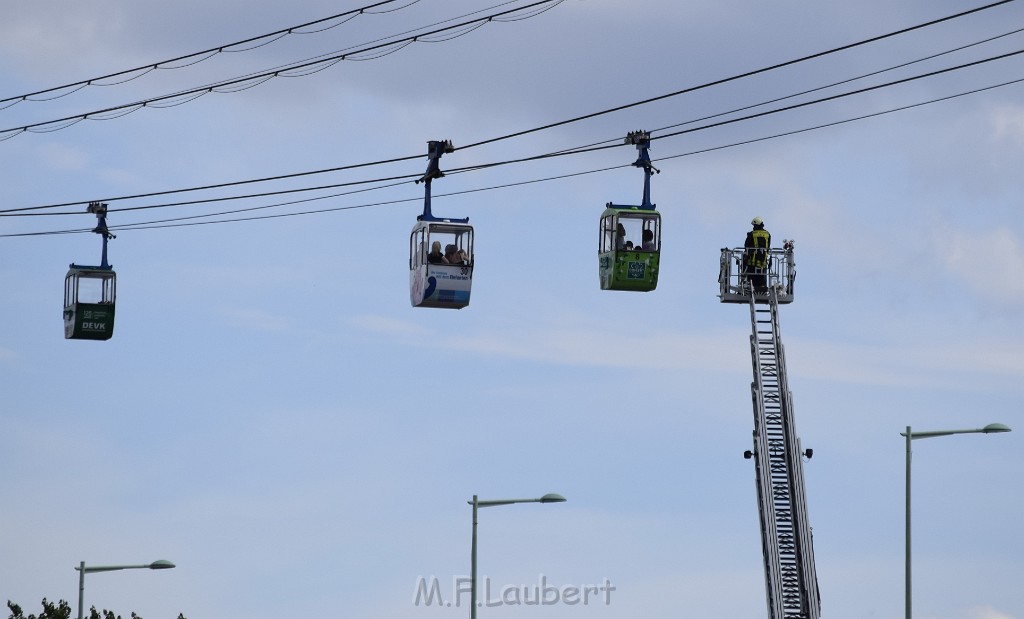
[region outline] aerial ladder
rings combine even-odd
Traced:
[[[813,450],[803,451],[796,433],[791,392],[788,387],[784,349],[779,326],[779,305],[792,303],[795,266],[792,241],[786,240],[782,249],[770,249],[767,270],[767,290],[755,290],[743,269],[745,248],[722,248],[719,279],[721,303],[746,303],[750,310],[751,328],[750,345],[753,373],[751,392],[754,417],[753,449],[744,453],[745,458],[754,460],[765,572],[768,619],[819,619],[820,601],[813,553],[812,534],[808,519],[802,463],[804,457],[810,459]]]

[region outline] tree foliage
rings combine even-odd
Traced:
[[[42,612],[37,615],[25,615],[22,608],[8,599],[7,605],[11,613],[8,619],[71,619],[72,613],[70,605],[64,600],[54,603],[42,598]],[[88,619],[123,619],[120,615],[108,610],[97,611],[96,607],[91,607]],[[129,619],[142,619],[138,614],[132,612]],[[182,613],[176,619],[185,619]]]

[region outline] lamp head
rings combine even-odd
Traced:
[[[550,503],[565,502],[566,498],[559,494],[553,493],[543,495],[539,500],[540,503]]]
[[[1011,428],[1003,424],[999,423],[993,423],[985,426],[982,430],[983,433],[997,433],[1010,432]]]
[[[172,562],[165,560],[157,560],[148,565],[149,569],[168,569],[177,567]]]

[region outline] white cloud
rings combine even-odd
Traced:
[[[992,124],[996,140],[1003,140],[1012,141],[1024,145],[1024,107],[1008,105],[1003,105],[996,108],[992,113]]]
[[[722,308],[714,297],[720,243],[740,243],[752,215],[763,215],[776,239],[797,238],[799,298],[781,318],[800,427],[819,455],[808,469],[812,521],[820,554],[818,573],[828,619],[901,616],[899,530],[902,460],[894,425],[967,426],[972,411],[1007,410],[1024,380],[1022,337],[1014,327],[1024,293],[1024,231],[1017,216],[1022,190],[1013,173],[1024,143],[1024,110],[1008,88],[863,122],[667,161],[652,190],[665,221],[662,283],[652,295],[618,295],[597,290],[594,237],[601,204],[638,199],[641,177],[635,168],[519,188],[437,199],[436,211],[474,218],[480,267],[472,308],[459,313],[409,308],[405,258],[417,203],[241,224],[119,233],[110,257],[119,269],[119,335],[107,343],[66,343],[60,321],[61,284],[68,261],[95,258],[99,240],[88,234],[6,239],[0,369],[5,495],[36,510],[11,511],[0,575],[7,595],[28,607],[66,591],[77,562],[171,558],[180,568],[145,580],[164,600],[130,586],[131,574],[94,579],[88,595],[99,604],[108,586],[121,615],[251,617],[316,614],[329,607],[351,616],[441,616],[408,605],[413,569],[451,574],[468,568],[468,495],[557,490],[571,497],[566,509],[489,511],[481,538],[489,547],[520,533],[524,518],[566,519],[554,541],[569,552],[523,549],[522,573],[537,575],[537,563],[564,584],[607,574],[621,587],[612,606],[578,609],[588,616],[758,615],[765,602],[751,464],[738,456],[750,441],[750,356],[746,307]],[[539,154],[685,121],[837,80],[1004,30],[1009,9],[995,8],[958,23],[658,103],[469,150],[467,144],[692,86],[946,14],[934,2],[770,3],[571,0],[533,19],[492,25],[445,43],[418,44],[374,62],[344,63],[305,78],[273,80],[258,88],[0,143],[5,208],[206,185],[416,154],[416,161],[194,195],[199,199],[423,172],[426,139],[450,138],[460,150],[442,162],[444,170]],[[9,95],[135,66],[339,12],[328,0],[252,4],[233,0],[164,3],[7,2],[0,24],[0,59]],[[109,87],[87,89],[48,103],[21,103],[0,114],[8,127],[98,109],[277,65],[483,7],[480,0],[448,0],[354,20],[345,26]],[[924,544],[919,595],[941,619],[1023,619],[1015,530],[990,524],[974,532],[1000,531],[989,548],[951,546],[952,560],[1004,566],[926,578]],[[888,106],[861,100],[810,108],[657,142],[652,155],[668,157]],[[629,147],[449,177],[433,187],[437,194],[633,162]],[[942,505],[951,483],[986,488],[993,475],[1021,476],[1009,442],[963,441],[971,479],[936,473],[933,498],[922,470],[921,505]],[[258,206],[247,201],[119,213],[111,224]],[[423,195],[410,185],[321,203],[336,206]],[[1009,522],[1021,499],[1002,485],[992,491],[1001,508],[977,513]],[[5,218],[4,229],[49,230],[77,225],[48,218]],[[882,96],[930,99],[920,82]],[[509,558],[491,549],[484,570],[494,574]],[[232,575],[239,551],[254,570]]]
[[[448,334],[431,331],[413,323],[372,315],[363,315],[349,321],[352,325],[383,335],[404,339],[416,335],[415,345],[464,353],[462,359],[468,363],[472,355],[523,360],[562,366],[637,369],[697,370],[731,372],[749,368],[748,331],[742,327],[694,332],[665,329],[653,335],[629,326],[598,324],[581,317],[526,324],[507,324],[506,328]],[[911,385],[931,386],[948,384],[950,374],[997,380],[1024,379],[1024,355],[1014,341],[967,335],[947,338],[940,343],[931,340],[895,339],[877,344],[800,336],[784,336],[790,373],[808,379],[881,386]]]
[[[1001,611],[989,606],[981,606],[969,609],[968,614],[968,619],[1016,619],[1013,615]]]
[[[887,345],[873,345],[822,340],[786,338],[788,369],[792,375],[846,383],[886,386],[948,386],[947,378],[950,374],[967,375],[975,379],[981,376],[998,379],[1024,379],[1024,356],[1016,342],[959,337],[925,345],[894,341]]]
[[[29,71],[43,74],[74,73],[67,68],[95,53],[83,54],[82,49],[97,50],[107,48],[115,33],[121,30],[122,16],[116,8],[98,3],[89,4],[59,2],[42,4],[30,11],[13,10],[9,4],[5,9],[4,23],[0,28],[0,49],[21,59],[20,65]],[[40,88],[54,87],[57,83],[36,84]],[[24,54],[22,50],[32,50],[31,54]]]
[[[359,329],[376,333],[399,336],[399,337],[413,335],[424,335],[429,332],[423,327],[413,322],[394,319],[377,315],[359,315],[348,320],[350,325]]]
[[[247,308],[222,310],[222,314],[226,317],[232,325],[244,329],[268,332],[276,332],[287,331],[291,329],[291,322],[288,318],[257,309]]]
[[[40,147],[39,151],[44,165],[59,171],[76,171],[85,169],[91,161],[90,155],[78,147],[65,143],[48,143]]]
[[[493,332],[485,334],[465,335],[444,339],[449,347],[464,351],[538,361],[562,365],[611,367],[645,369],[669,368],[734,369],[738,360],[742,360],[743,346],[727,346],[726,342],[742,341],[742,335],[678,333],[651,335],[609,332],[601,329],[556,328],[538,330],[528,335],[520,332],[510,335]]]
[[[1024,302],[1024,248],[1017,234],[1008,228],[1003,227],[978,233],[947,229],[936,231],[933,235],[938,260],[942,263],[969,288],[980,296],[996,302]]]

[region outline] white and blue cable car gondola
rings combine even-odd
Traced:
[[[439,160],[443,154],[453,152],[454,148],[450,141],[429,141],[429,162],[427,170],[423,177],[417,181],[425,184],[424,210],[411,232],[409,245],[410,293],[411,304],[415,307],[425,307],[459,309],[467,306],[470,300],[474,262],[473,229],[467,219],[436,218],[431,211],[431,180],[445,176],[439,168]]]
[[[98,219],[98,226],[92,231],[102,236],[102,249],[101,264],[97,266],[70,264],[65,280],[64,303],[65,339],[108,340],[113,336],[116,294],[116,274],[107,260],[107,242],[115,236],[108,231],[106,220],[106,204],[96,202],[89,205],[88,212],[95,213]]]

